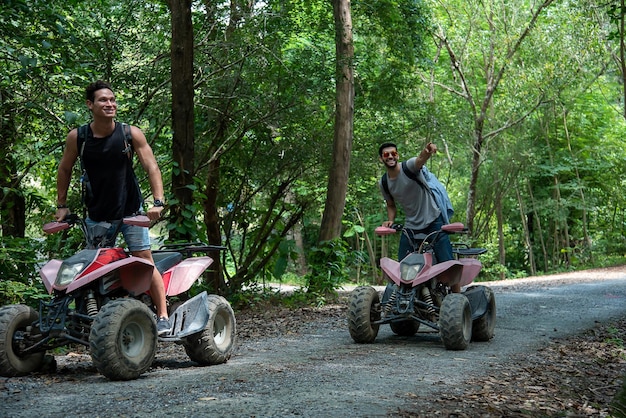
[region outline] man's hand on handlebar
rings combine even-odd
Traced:
[[[55,213],[54,218],[57,222],[60,222],[64,220],[70,213],[70,212],[69,208],[58,208]]]
[[[156,221],[156,220],[160,219],[162,212],[165,208],[162,206],[153,206],[148,210],[146,214],[151,221]]]

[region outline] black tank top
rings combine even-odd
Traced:
[[[87,172],[93,193],[93,197],[88,204],[89,218],[95,221],[111,221],[121,219],[138,211],[142,203],[141,194],[135,174],[132,167],[132,153],[124,152],[130,144],[126,144],[122,125],[116,121],[114,133],[104,138],[94,138],[90,125],[82,154],[84,166]]]

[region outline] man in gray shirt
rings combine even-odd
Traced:
[[[436,144],[428,143],[418,156],[405,161],[406,167],[418,181],[410,177],[402,169],[396,145],[392,143],[384,143],[379,148],[379,157],[386,169],[386,178],[387,188],[383,187],[381,181],[381,192],[386,201],[387,215],[388,220],[381,225],[389,227],[394,223],[397,212],[397,203],[401,207],[405,215],[404,227],[407,233],[403,233],[399,244],[398,259],[400,260],[413,251],[415,243],[408,237],[417,234],[427,234],[438,230],[444,225],[444,218],[432,192],[428,186],[422,170],[423,166],[437,150]],[[453,259],[452,248],[449,238],[447,234],[441,234],[434,248],[436,261],[441,262]],[[458,292],[460,289],[453,288],[450,290]]]

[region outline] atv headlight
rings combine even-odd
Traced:
[[[405,257],[400,263],[401,276],[402,280],[407,281],[412,281],[420,272],[423,268],[425,264],[425,259],[423,254],[419,254],[414,252]]]
[[[86,263],[78,262],[80,263],[67,264],[63,263],[57,275],[56,284],[60,286],[64,286],[72,282],[75,277],[84,269]]]
[[[402,265],[401,268],[401,278],[406,281],[410,281],[414,279],[419,273],[422,270],[423,266],[422,264],[418,264],[416,265]]]

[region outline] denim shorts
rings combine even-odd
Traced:
[[[451,260],[454,258],[452,250],[452,246],[450,240],[449,235],[444,233],[439,236],[439,238],[435,244],[434,250],[436,263]],[[417,250],[419,245],[408,237],[406,233],[402,233],[399,246],[398,255],[398,260],[400,261],[410,253]],[[428,234],[432,232],[440,230],[444,223],[442,215],[440,215],[437,219],[424,229],[419,231],[413,230],[408,230],[416,233],[421,233]]]
[[[148,228],[132,225],[122,224],[120,232],[121,232],[127,245],[129,251],[133,252],[147,250],[151,248]],[[104,226],[111,225],[107,222],[97,222],[87,218],[86,221],[87,227],[90,229],[98,225]]]

